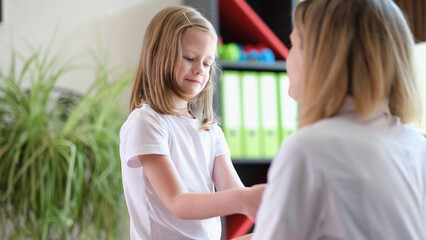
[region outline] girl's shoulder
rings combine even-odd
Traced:
[[[123,126],[124,129],[126,126],[139,125],[161,125],[164,121],[164,115],[156,112],[150,106],[146,104],[145,103],[142,107],[134,109],[129,115]]]
[[[143,107],[134,109],[129,115],[128,119],[136,118],[137,119],[146,119],[162,121],[163,117],[164,119],[164,114],[161,114],[152,109],[149,105],[145,104],[141,106]]]
[[[223,133],[222,129],[219,125],[218,123],[215,123],[206,130],[201,130],[203,131],[211,134],[216,137],[219,137],[224,134]]]

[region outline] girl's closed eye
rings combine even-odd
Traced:
[[[196,58],[185,56],[183,56],[184,59],[188,61],[194,61],[195,59]],[[210,67],[213,63],[208,62],[204,62],[203,65],[205,67]]]

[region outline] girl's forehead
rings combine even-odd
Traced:
[[[199,36],[203,36],[212,38],[213,39],[217,39],[217,38],[216,34],[209,31],[205,29],[195,27],[191,27],[187,29],[182,33],[181,39],[186,38],[184,37],[190,35],[188,36],[194,37],[195,35]]]
[[[200,29],[194,28],[190,28],[182,35],[181,42],[182,48],[187,49],[210,49],[215,50],[217,46],[217,37],[213,34],[207,31]]]

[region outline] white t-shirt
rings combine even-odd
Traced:
[[[198,120],[156,113],[148,104],[142,107],[134,110],[123,125],[120,132],[120,155],[122,164],[122,177],[126,201],[130,217],[130,227],[131,239],[135,240],[190,239],[220,239],[221,233],[221,225],[219,217],[202,220],[182,220],[173,215],[164,205],[154,191],[136,155],[155,154],[169,155],[189,192],[206,193],[214,192],[214,184],[212,178],[214,159],[218,156],[230,153],[221,129],[216,125],[208,131],[200,130]]]
[[[400,122],[398,118],[389,114],[388,106],[377,109],[372,116],[362,120],[356,117],[355,107],[351,99],[347,99],[338,116],[323,120],[303,128],[283,143],[279,152],[272,162],[268,175],[268,182],[258,214],[253,236],[254,240],[270,240],[277,239],[294,240],[298,239],[309,240],[404,240],[426,240],[426,141],[424,137]]]

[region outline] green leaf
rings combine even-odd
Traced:
[[[124,92],[128,88],[132,73],[126,73],[113,78],[102,54],[89,53],[95,65],[90,68],[94,71],[94,78],[86,80],[93,83],[87,92],[80,95],[71,95],[57,87],[57,82],[70,72],[89,68],[76,62],[79,58],[72,57],[67,59],[52,54],[51,48],[45,49],[33,47],[27,40],[26,44],[30,54],[26,56],[13,49],[11,53],[11,66],[6,74],[0,69],[0,224],[11,223],[12,229],[6,230],[0,227],[0,239],[115,239],[124,205],[124,199],[121,180],[118,131],[126,116],[122,106],[118,103]],[[23,83],[31,85],[24,90]]]

